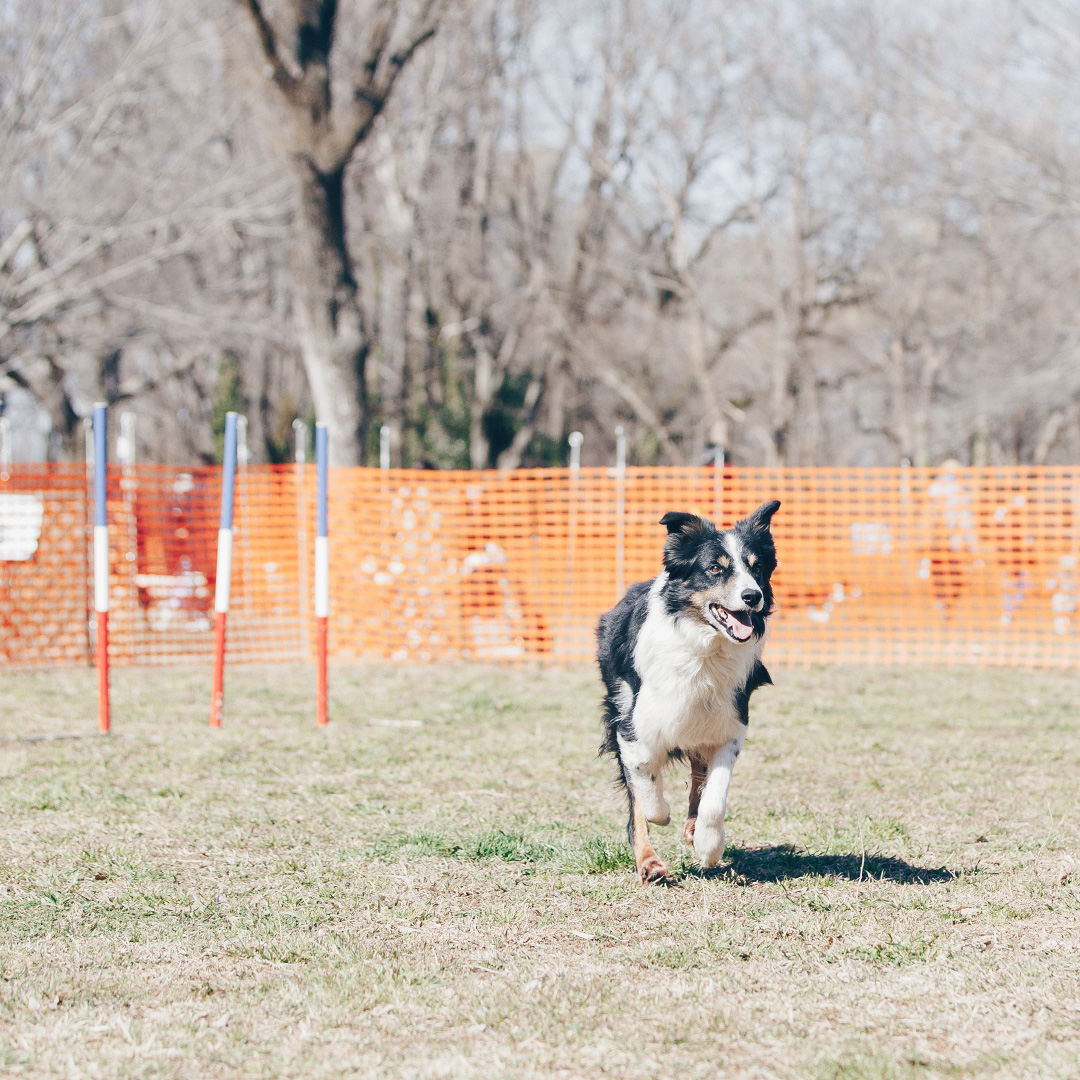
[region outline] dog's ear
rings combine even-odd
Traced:
[[[699,532],[703,531],[705,523],[699,516],[682,512],[668,512],[660,519],[659,523],[667,528],[669,535],[684,532]]]
[[[680,579],[689,577],[695,566],[701,542],[710,528],[708,523],[696,515],[679,512],[668,512],[659,522],[668,529],[668,536],[664,546],[663,558],[665,568],[671,577]]]
[[[777,500],[772,500],[761,505],[750,515],[739,523],[754,531],[765,531],[769,530],[772,517],[782,504]]]

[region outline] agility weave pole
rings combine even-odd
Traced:
[[[229,608],[233,539],[233,510],[237,453],[237,414],[229,411],[226,415],[222,471],[220,520],[218,536],[215,593],[215,630],[213,684],[209,726],[220,729],[224,689],[224,672],[226,637],[226,621]]]
[[[107,733],[110,729],[108,636],[109,586],[109,542],[107,516],[107,406],[103,403],[95,403],[93,407],[94,468],[93,479],[94,503],[94,601],[96,625],[96,659],[98,679],[98,726],[100,732]]]
[[[328,724],[327,701],[327,653],[329,602],[328,496],[327,479],[328,430],[325,424],[317,423],[315,436],[317,483],[317,512],[315,547],[314,604],[317,632],[317,682],[316,717],[319,727]]]

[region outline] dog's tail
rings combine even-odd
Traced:
[[[598,752],[598,757],[609,753],[618,758],[617,729],[619,717],[619,711],[617,703],[613,699],[609,692],[605,697],[603,708],[602,727],[602,740]]]

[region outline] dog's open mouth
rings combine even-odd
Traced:
[[[750,611],[732,612],[716,603],[712,603],[708,606],[710,613],[717,624],[722,627],[736,641],[747,641],[754,632]]]

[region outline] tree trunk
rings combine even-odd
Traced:
[[[803,346],[796,346],[796,364],[793,376],[792,389],[794,396],[792,419],[789,429],[789,448],[787,464],[803,466],[813,466],[820,463],[821,424],[820,401],[816,373],[812,360],[806,355]]]
[[[943,352],[931,343],[925,343],[920,350],[920,375],[916,407],[913,425],[914,433],[914,465],[921,467],[929,466],[931,462],[930,441],[930,416],[935,380],[945,358]]]
[[[52,432],[49,449],[49,461],[78,461],[80,446],[80,418],[75,411],[66,389],[65,369],[50,355],[33,358],[17,368],[8,368],[7,375],[15,384],[28,391],[48,410],[52,425]]]
[[[292,259],[295,314],[301,351],[317,416],[328,426],[331,465],[363,464],[368,423],[364,371],[367,349],[356,283],[352,274],[345,242],[344,196],[344,166],[329,172],[319,171],[310,161],[301,159],[296,165],[299,194],[299,227],[295,230]]]
[[[480,339],[475,348],[475,370],[473,399],[471,403],[470,442],[470,464],[472,469],[480,470],[489,467],[490,446],[484,427],[484,419],[490,407],[494,394],[494,360],[485,342]]]
[[[898,446],[900,460],[910,464],[914,457],[914,443],[910,413],[910,407],[907,389],[906,355],[903,343],[899,336],[894,336],[888,346],[886,353],[887,380],[890,389],[891,421],[888,426]]]

